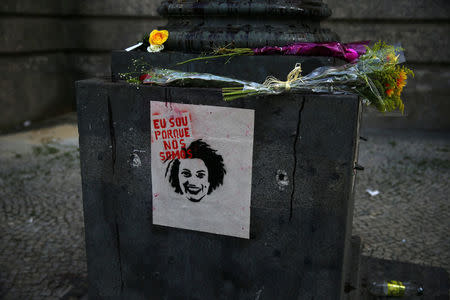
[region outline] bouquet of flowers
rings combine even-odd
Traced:
[[[402,48],[387,45],[382,42],[377,42],[372,49],[367,47],[365,54],[361,56],[357,62],[350,63],[336,67],[319,67],[306,76],[301,76],[301,67],[299,63],[288,75],[286,81],[282,81],[270,76],[262,84],[203,73],[184,72],[147,66],[142,62],[135,61],[135,68],[140,67],[137,71],[121,75],[129,82],[148,84],[167,85],[217,87],[222,88],[223,100],[230,101],[244,97],[259,95],[269,95],[293,92],[338,93],[355,93],[361,96],[366,103],[372,105],[382,112],[398,109],[403,112],[404,105],[401,99],[401,93],[406,84],[408,75],[413,75],[412,71],[404,66],[399,66]],[[134,74],[140,74],[137,80]]]
[[[404,106],[400,96],[405,85],[408,75],[414,75],[412,71],[406,67],[399,65],[400,61],[399,59],[402,49],[388,45],[382,42],[377,42],[373,48],[367,48],[367,52],[358,59],[357,63],[351,63],[337,67],[319,67],[306,76],[301,76],[301,68],[299,64],[290,72],[286,81],[281,81],[273,77],[268,77],[263,84],[264,88],[260,89],[244,85],[240,87],[229,87],[223,88],[223,97],[227,101],[253,95],[258,95],[277,94],[296,91],[301,92],[326,92],[330,93],[343,92],[355,93],[359,95],[369,104],[375,106],[378,110],[383,112],[398,109],[403,112]]]

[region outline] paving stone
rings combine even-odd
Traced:
[[[381,258],[443,267],[450,272],[450,238],[448,234],[450,227],[450,205],[448,198],[450,191],[448,184],[450,177],[450,135],[446,133],[435,133],[415,131],[408,132],[404,131],[370,130],[362,134],[370,138],[368,142],[361,141],[360,148],[359,163],[365,167],[364,171],[358,173],[356,185],[353,235],[359,235],[363,241],[363,254]],[[366,192],[367,188],[380,190],[380,194],[372,197]]]
[[[31,151],[22,155],[18,158],[12,158],[4,153],[0,154],[0,228],[1,236],[0,242],[0,293],[0,299],[61,299],[56,293],[69,285],[74,278],[81,278],[85,280],[86,276],[82,211],[82,203],[79,196],[70,196],[81,190],[81,184],[76,155],[77,146],[62,148],[58,153],[36,155]],[[74,253],[78,253],[79,259],[72,259]]]

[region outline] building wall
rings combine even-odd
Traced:
[[[406,64],[415,71],[415,77],[408,82],[403,98],[406,105],[406,113],[403,117],[399,113],[381,114],[367,108],[363,120],[363,125],[367,127],[408,128],[434,129],[449,130],[450,126],[450,30],[450,1],[446,0],[346,0],[324,0],[333,11],[333,16],[322,25],[330,28],[339,34],[342,41],[370,40],[376,41],[381,39],[389,43],[400,43],[405,50]]]
[[[47,0],[36,1],[30,0],[1,0],[0,5],[0,88],[0,129],[10,128],[22,123],[26,120],[36,120],[75,109],[74,81],[86,78],[108,76],[110,72],[110,50],[115,49],[122,49],[135,43],[142,38],[144,33],[166,22],[157,16],[156,10],[160,1],[150,0],[132,0],[122,1],[118,0],[98,1],[79,0],[75,1]]]
[[[109,75],[110,50],[126,48],[140,40],[143,34],[166,22],[155,13],[161,0],[102,0],[92,1],[82,0],[72,1],[50,0],[1,0],[0,5],[0,88],[0,128],[12,127],[26,120],[34,120],[74,109],[74,80]],[[450,1],[446,0],[346,0],[323,0],[333,9],[333,16],[322,25],[338,33],[343,41],[374,40],[382,39],[390,43],[400,42],[406,50],[407,64],[415,70],[416,77],[410,81],[404,95],[406,106],[406,117],[397,113],[382,115],[368,109],[364,115],[364,125],[370,127],[392,127],[438,129],[450,129],[450,100],[450,53],[449,49],[450,23]]]

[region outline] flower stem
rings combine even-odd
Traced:
[[[223,57],[230,57],[242,55],[252,55],[255,53],[249,48],[237,48],[233,49],[220,49],[216,51],[217,55],[207,56],[202,56],[194,58],[181,62],[177,63],[177,65],[180,65],[188,63],[195,61],[213,59]]]

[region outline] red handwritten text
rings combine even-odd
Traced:
[[[186,148],[186,140],[191,138],[191,130],[190,117],[188,112],[184,112],[181,116],[163,116],[155,113],[152,117],[152,142],[162,143],[163,149],[159,154],[162,161],[178,158],[177,159],[191,158],[192,156],[190,150],[186,151],[181,149]]]

